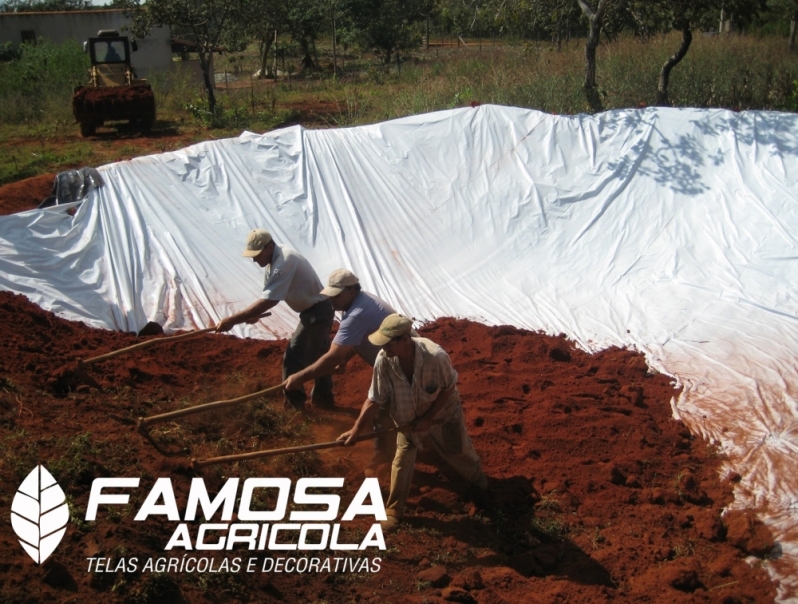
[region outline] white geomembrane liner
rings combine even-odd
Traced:
[[[363,127],[310,131],[298,127],[198,144],[183,150],[100,167],[105,186],[92,192],[71,218],[61,206],[0,217],[0,288],[22,293],[47,310],[101,328],[136,331],[153,319],[170,331],[205,328],[257,299],[263,271],[240,255],[251,228],[267,228],[278,242],[296,248],[310,260],[323,282],[336,267],[355,271],[365,288],[419,321],[451,316],[567,335],[587,351],[615,345],[641,350],[653,368],[671,375],[683,391],[673,410],[694,432],[719,443],[729,459],[721,470],[741,473],[734,507],[758,507],[781,547],[781,557],[766,566],[781,583],[779,600],[798,598],[798,271],[798,114],[655,108],[612,111],[596,115],[556,116],[517,108],[482,106],[420,115]],[[237,335],[267,338],[288,336],[296,318],[283,304],[265,322],[235,327]]]

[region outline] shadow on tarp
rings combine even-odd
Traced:
[[[683,195],[696,196],[709,192],[709,187],[702,180],[702,168],[710,163],[717,167],[731,160],[719,149],[707,149],[700,138],[690,133],[679,134],[674,138],[666,136],[657,127],[657,113],[652,110],[627,111],[620,110],[605,113],[601,117],[601,143],[611,139],[618,131],[628,129],[642,139],[632,146],[628,155],[606,165],[616,179],[627,180],[635,171],[652,179],[658,184]],[[733,137],[736,144],[751,146],[759,144],[768,149],[772,156],[798,155],[798,138],[794,134],[798,129],[798,115],[773,112],[747,112],[739,113],[719,110],[708,114],[704,118],[691,120],[690,124],[709,140],[716,140],[725,136]],[[656,147],[651,144],[650,139],[656,131],[657,137]]]

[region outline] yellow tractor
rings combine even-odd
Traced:
[[[107,121],[128,120],[134,126],[145,132],[151,129],[154,124],[156,115],[155,100],[151,86],[146,80],[138,78],[130,60],[131,51],[137,51],[136,41],[130,42],[127,36],[120,36],[116,30],[99,30],[97,37],[89,38],[84,44],[84,50],[89,53],[91,61],[90,82],[85,86],[75,87],[72,103],[75,119],[79,123],[82,136],[86,137],[94,134],[97,127],[101,126]]]

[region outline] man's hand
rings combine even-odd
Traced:
[[[338,437],[338,441],[345,440],[345,446],[351,446],[355,444],[354,440],[358,435],[358,431],[356,427],[353,428],[343,433]]]
[[[298,390],[302,389],[305,380],[301,379],[299,373],[290,376],[286,379],[284,387],[286,391]]]
[[[415,420],[412,425],[411,432],[428,432],[433,425],[433,420],[426,415]]]
[[[233,328],[237,324],[232,317],[228,317],[223,319],[218,323],[216,327],[215,332],[220,333],[227,332]]]

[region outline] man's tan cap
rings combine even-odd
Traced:
[[[359,283],[358,278],[350,271],[346,269],[337,269],[330,274],[327,285],[321,292],[321,294],[331,297],[337,296],[345,287],[355,285]]]
[[[272,240],[272,236],[268,231],[261,229],[254,229],[249,234],[247,238],[246,247],[242,255],[245,257],[256,257]]]
[[[368,338],[371,343],[378,346],[383,346],[396,337],[406,335],[410,335],[412,331],[412,321],[404,315],[394,313],[385,318],[377,331],[371,334]]]

